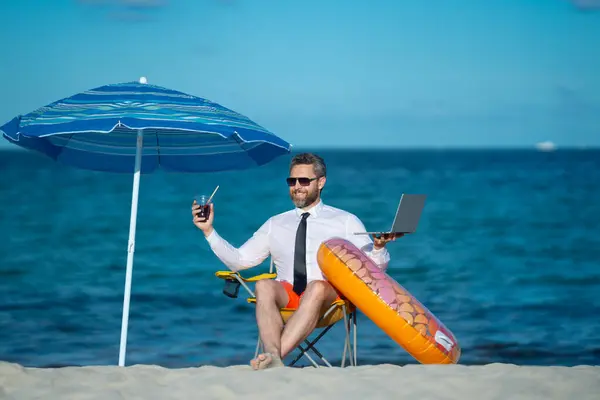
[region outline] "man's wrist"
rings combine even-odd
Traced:
[[[212,226],[208,228],[209,229],[203,230],[203,231],[205,238],[207,238],[214,232],[214,228]]]

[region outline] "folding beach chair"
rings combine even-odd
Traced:
[[[320,339],[338,322],[343,319],[345,330],[344,346],[341,363],[342,368],[346,366],[347,356],[350,366],[357,366],[357,351],[356,334],[357,322],[356,307],[347,300],[343,299],[335,301],[324,311],[311,336],[315,335],[320,328],[321,330],[312,341],[309,337],[303,341],[304,345],[300,344],[297,348],[300,352],[294,360],[287,365],[294,366],[303,355],[311,362],[314,367],[321,367],[308,352],[312,351],[328,368],[333,366],[315,346]],[[227,297],[237,298],[240,286],[244,287],[249,295],[247,302],[251,304],[256,304],[256,297],[249,285],[263,279],[273,279],[277,276],[273,271],[273,263],[272,258],[269,272],[246,278],[241,276],[240,272],[226,271],[216,271],[215,276],[225,280],[223,292]],[[280,312],[284,325],[296,310],[292,308],[281,308]],[[258,356],[262,344],[259,335],[254,358]]]

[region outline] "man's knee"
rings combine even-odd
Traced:
[[[316,280],[318,281],[313,281],[308,284],[305,292],[304,297],[309,297],[316,300],[323,301],[327,299],[331,295],[333,290],[331,286],[328,282],[320,280]]]
[[[272,301],[270,300],[276,301],[280,284],[274,280],[268,279],[263,279],[265,280],[260,280],[256,282],[255,289],[255,293],[257,301],[261,300]]]
[[[256,282],[255,289],[255,293],[257,297],[260,296],[265,296],[274,295],[275,291],[274,284],[275,282],[271,280],[263,279],[265,280],[260,280]]]
[[[288,301],[288,297],[283,287],[280,282],[274,280],[268,279],[256,281],[255,290],[256,302],[264,305],[269,304],[274,304],[280,308],[285,306]]]

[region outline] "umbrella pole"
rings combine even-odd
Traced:
[[[122,323],[119,358],[119,366],[124,366],[127,340],[129,310],[131,290],[132,272],[135,247],[136,224],[137,220],[137,212],[139,188],[143,140],[143,132],[140,128],[137,132],[137,137],[135,163],[134,177],[133,181],[132,198],[130,222],[130,227],[128,245],[128,251],[125,283],[123,307]]]

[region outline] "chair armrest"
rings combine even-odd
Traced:
[[[265,273],[250,277],[246,278],[242,277],[239,272],[227,271],[217,271],[214,275],[218,278],[226,280],[232,280],[237,279],[236,276],[240,279],[245,282],[254,282],[265,279],[274,279],[277,275],[274,273]]]
[[[274,279],[277,275],[274,273],[265,273],[254,276],[246,278],[242,277],[239,272],[227,271],[217,271],[215,274],[216,277],[225,280],[223,294],[229,297],[233,298],[237,298],[240,285],[243,285],[250,295],[253,296],[255,295],[246,283],[251,282],[256,282],[265,279]]]

